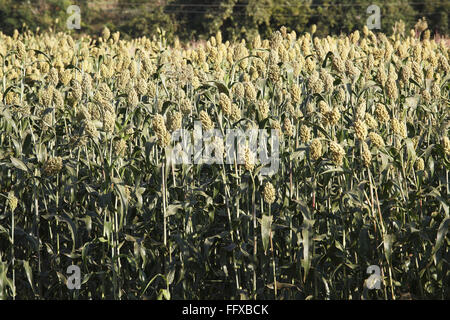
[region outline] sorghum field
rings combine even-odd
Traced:
[[[206,41],[187,46],[176,41],[168,44],[163,33],[126,42],[106,28],[100,38],[85,36],[74,39],[67,33],[46,32],[0,35],[0,298],[10,299],[449,299],[449,172],[450,167],[449,112],[449,49],[444,41],[436,42],[428,32],[406,32],[400,23],[393,34],[375,33],[366,29],[342,36],[314,37],[314,31],[297,34],[282,28],[268,39],[254,38],[231,43],[223,41],[220,33]],[[173,163],[171,134],[182,128],[193,134],[195,121],[201,121],[201,129],[267,129],[268,134],[279,136],[279,166],[274,175],[259,175],[262,165],[248,144],[238,144],[244,158],[230,163]],[[81,289],[67,289],[69,265],[79,265],[81,272]],[[374,288],[368,266],[380,266],[381,289]],[[226,153],[218,138],[213,144]]]

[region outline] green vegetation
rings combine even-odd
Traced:
[[[336,1],[324,0],[300,1],[278,0],[248,0],[244,1],[232,0],[180,0],[158,1],[132,0],[102,1],[82,1],[54,0],[33,2],[22,0],[0,0],[0,30],[11,35],[15,28],[23,32],[24,24],[33,31],[37,28],[46,29],[53,26],[57,30],[64,30],[67,16],[65,9],[71,4],[79,4],[82,14],[82,32],[89,34],[99,34],[105,25],[113,31],[119,31],[124,35],[133,37],[156,34],[158,27],[165,30],[169,38],[176,36],[183,40],[207,38],[221,29],[224,39],[249,38],[257,34],[267,36],[273,31],[284,25],[290,30],[307,31],[313,24],[317,24],[317,35],[324,35],[350,32],[363,27],[369,15],[366,11],[368,6],[375,4],[381,8],[382,32],[391,32],[396,20],[404,20],[408,31],[421,16],[427,18],[432,33],[448,34],[449,28],[448,13],[450,9],[450,1],[427,0],[415,1],[402,0],[390,1],[358,0],[354,1],[344,0]]]

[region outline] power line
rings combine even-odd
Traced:
[[[178,10],[169,11],[166,13],[175,14],[181,13],[190,14],[200,14],[211,13],[210,11],[206,10],[190,10],[176,9]],[[295,14],[273,13],[272,12],[271,16],[289,17],[308,16],[313,17],[320,16],[324,16],[321,14],[309,14],[307,13]],[[142,8],[122,9],[124,8],[111,8],[107,9],[103,9],[102,11],[121,11],[124,13],[140,11],[142,11]],[[249,15],[245,12],[233,12],[232,15],[237,16],[246,16]],[[426,15],[436,13],[434,12],[422,12],[419,14],[424,15]],[[396,15],[396,14],[385,13],[383,16],[391,16]]]
[[[219,7],[223,8],[230,7],[232,8],[237,7],[248,7],[248,4],[235,4],[223,5],[222,3],[212,4],[186,4],[168,3],[164,4],[160,3],[140,2],[120,2],[113,4],[105,2],[106,5],[121,6],[139,6],[143,5],[147,6],[160,7],[162,6],[167,7],[205,7],[214,8]],[[306,4],[299,4],[308,7],[345,7],[366,6],[366,4],[344,3],[320,4]],[[411,2],[407,3],[396,3],[374,4],[382,7],[387,6],[394,6],[417,5],[425,5],[430,3],[424,2]],[[257,6],[252,6],[252,8],[271,8],[275,6],[255,5]],[[443,2],[433,3],[433,5],[440,5],[449,4],[448,0]],[[292,5],[288,5],[278,4],[274,7],[295,7]],[[97,7],[103,3],[101,2],[96,2],[92,4]]]

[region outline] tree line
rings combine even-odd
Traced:
[[[65,10],[71,5],[79,5],[81,12],[81,29],[71,31],[75,33],[95,33],[100,34],[105,25],[112,31],[120,31],[123,36],[128,37],[148,36],[156,33],[162,29],[166,31],[167,38],[177,37],[182,40],[205,39],[221,30],[224,39],[249,38],[256,34],[266,36],[282,26],[301,32],[309,29],[315,24],[317,28],[316,34],[321,36],[331,34],[347,33],[363,27],[371,13],[366,12],[369,5],[376,5],[380,7],[381,31],[390,34],[396,21],[403,20],[408,31],[419,18],[426,17],[431,34],[449,34],[448,14],[450,7],[450,2],[443,0],[310,0],[119,0],[111,1],[101,0],[93,1],[81,0],[77,1],[65,0],[0,0],[0,31],[7,34],[12,34],[16,28],[19,31],[51,28],[56,31],[66,30],[66,21],[69,15]]]

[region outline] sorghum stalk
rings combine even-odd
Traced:
[[[14,209],[10,207],[11,213],[11,236],[12,244],[11,248],[12,264],[12,282],[13,288],[12,286],[13,294],[13,300],[15,300],[16,294],[15,275],[15,254],[14,250],[15,246],[14,239],[14,234],[15,222]]]
[[[38,260],[38,270],[39,276],[41,273],[41,260],[40,245],[39,226],[40,222],[39,211],[38,197],[37,186],[36,188],[37,183],[34,183],[33,186],[34,209],[35,213],[34,220],[34,226],[35,230],[36,238],[38,242],[37,248]],[[42,289],[40,277],[39,278],[38,284],[39,288],[39,294],[42,298]],[[36,177],[38,173],[36,171],[35,175]]]
[[[256,192],[255,187],[255,183],[254,179],[253,172],[250,172],[251,177],[252,181],[252,209],[253,229],[253,249],[254,261],[256,261],[257,249],[257,229],[256,210],[256,203],[255,198]],[[254,266],[253,269],[253,292],[256,299],[256,266]]]
[[[273,274],[274,284],[274,294],[276,300],[277,298],[277,286],[276,273],[276,269],[274,255],[273,244],[272,237],[273,239],[272,231],[272,227],[270,230],[269,236],[271,249],[272,261]],[[271,212],[271,204],[269,203],[269,215],[270,219],[272,217]]]
[[[225,165],[223,165],[222,168],[222,177],[225,187],[225,202],[227,210],[231,239],[232,243],[234,243],[234,240],[232,222],[231,213],[229,207],[229,199],[230,195],[228,186],[225,175]],[[232,253],[233,266],[235,274],[236,288],[238,290],[240,289],[239,280],[239,275],[237,269],[234,251]]]
[[[165,163],[164,158],[161,163],[161,168],[162,190],[163,210],[163,240],[164,246],[167,250],[167,225],[166,206],[166,190],[165,167]]]
[[[57,254],[59,258],[60,251],[60,247],[59,232],[58,233],[59,225],[59,221],[60,220],[56,219],[57,241]],[[57,188],[56,189],[56,207],[58,211],[59,205],[59,193],[58,189],[59,185],[59,173],[57,173],[56,178],[57,182],[56,184]]]

